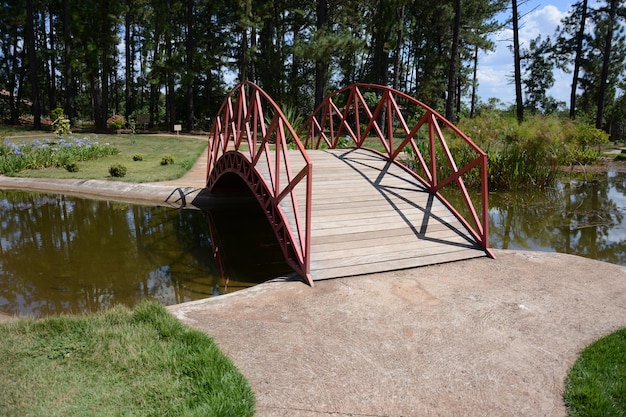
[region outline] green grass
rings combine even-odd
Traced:
[[[230,360],[221,353],[210,337],[183,325],[162,306],[155,302],[144,302],[131,311],[121,306],[95,315],[77,317],[69,316],[50,318],[44,320],[24,319],[0,324],[0,415],[5,416],[219,416],[252,416],[254,412],[254,395],[249,385]]]
[[[571,417],[590,417],[595,416],[612,417],[626,417],[626,327],[595,342],[583,350],[580,356],[570,371],[566,381],[565,400]]]
[[[57,167],[19,171],[15,176],[30,178],[59,178],[84,179],[113,180],[138,183],[164,181],[180,178],[193,166],[207,145],[207,139],[203,137],[190,137],[166,135],[97,135],[89,135],[75,134],[76,137],[88,136],[102,144],[108,143],[116,147],[120,152],[115,155],[106,156],[95,160],[83,161],[78,162],[78,172],[69,172],[63,167]],[[15,143],[29,143],[36,139],[50,138],[54,140],[54,134],[24,135],[9,136],[9,140]],[[116,178],[110,177],[109,170],[110,166],[119,164],[127,167],[127,173],[124,177]],[[165,156],[172,156],[173,163],[165,165],[160,164]],[[132,160],[134,155],[141,154],[143,159],[139,161]]]

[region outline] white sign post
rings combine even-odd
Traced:
[[[180,124],[174,124],[174,130],[176,133],[178,137],[179,133],[182,129],[182,125]]]

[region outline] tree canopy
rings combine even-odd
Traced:
[[[511,9],[509,0],[318,0],[311,2],[281,0],[27,0],[26,8],[21,0],[4,0],[0,5],[0,116],[15,125],[23,114],[31,114],[36,127],[53,109],[61,107],[73,122],[90,119],[101,130],[114,113],[169,130],[179,122],[185,130],[207,128],[228,88],[239,80],[252,80],[269,93],[280,105],[297,109],[302,114],[310,114],[324,95],[350,83],[365,82],[387,85],[408,93],[454,119],[478,102],[476,91],[478,52],[495,48],[490,36],[503,27],[495,16]],[[544,94],[551,82],[547,76],[557,64],[568,69],[575,53],[579,68],[572,87],[578,100],[575,115],[582,113],[609,122],[624,102],[624,8],[618,0],[604,0],[594,9],[588,9],[586,1],[576,3],[554,37],[534,40],[520,55],[524,71],[520,75],[526,95],[524,106],[534,112],[550,112],[559,106]],[[592,23],[584,25],[582,10]]]

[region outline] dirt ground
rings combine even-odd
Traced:
[[[622,172],[626,172],[626,161],[617,161],[612,158],[606,157],[601,157],[597,164],[591,165],[585,165],[562,167],[563,172],[575,172],[580,173],[584,172],[593,173],[600,173],[609,171]]]
[[[567,416],[562,397],[566,375],[582,348],[598,338],[626,325],[626,268],[574,256],[552,253],[496,250],[497,259],[484,258],[394,272],[316,282],[313,289],[300,282],[272,282],[229,295],[170,307],[171,311],[184,322],[211,335],[251,382],[257,398],[257,416]]]

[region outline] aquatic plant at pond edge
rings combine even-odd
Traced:
[[[512,117],[496,113],[491,113],[487,116],[461,120],[458,125],[460,129],[488,154],[488,180],[490,190],[509,190],[521,188],[543,188],[553,185],[559,175],[562,166],[596,163],[601,154],[598,146],[609,142],[606,133],[583,122],[573,121],[552,116],[534,116],[520,124]],[[475,157],[453,140],[450,147],[460,167]],[[463,176],[470,186],[477,186],[479,182],[478,175]],[[443,153],[437,152],[437,160],[444,169],[446,165]]]
[[[38,169],[52,167],[63,167],[70,163],[95,159],[119,153],[117,148],[107,143],[102,144],[97,141],[97,137],[91,138],[61,137],[55,140],[47,139],[36,139],[28,143],[23,142],[17,143],[7,138],[0,145],[0,174],[11,175],[27,169]]]

